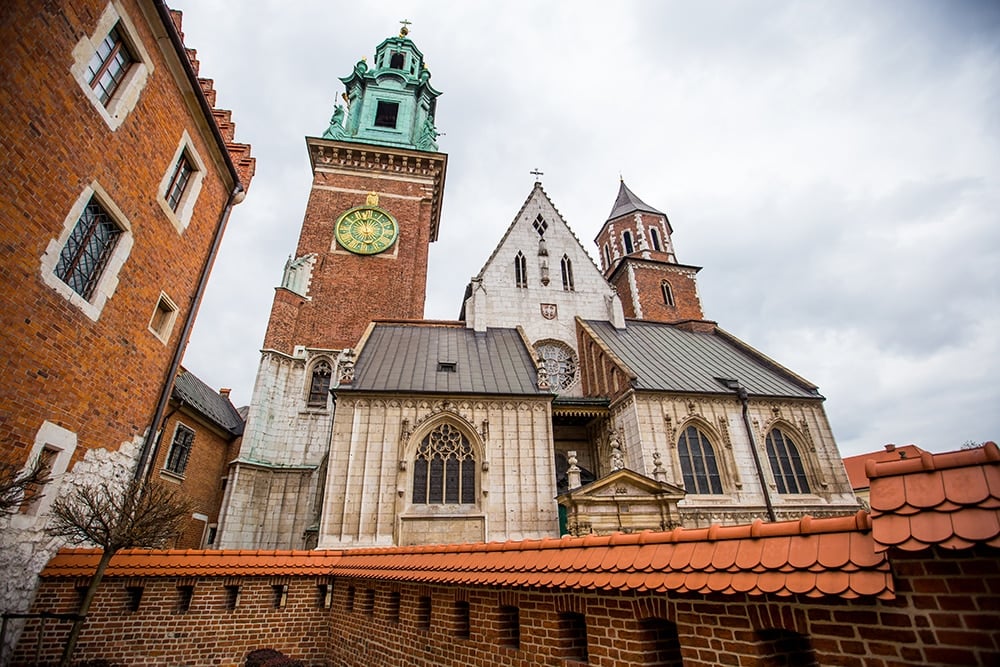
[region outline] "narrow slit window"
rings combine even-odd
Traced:
[[[625,230],[622,235],[623,244],[625,249],[625,253],[629,254],[633,253],[634,249],[633,241],[632,236],[630,231]]]
[[[562,280],[563,290],[566,291],[574,291],[574,282],[572,268],[572,263],[569,257],[564,254],[561,261]]]
[[[522,252],[519,251],[516,256],[514,262],[516,287],[521,288],[527,288],[528,284],[526,266],[526,259]]]
[[[610,250],[608,244],[604,244],[603,249],[604,258],[605,262],[605,269],[609,269],[611,265],[612,261]]]
[[[650,227],[650,236],[652,245],[654,250],[659,252],[662,248],[661,247],[660,239],[658,231],[656,228]]]
[[[664,304],[668,306],[675,306],[674,296],[672,290],[670,283],[665,280],[661,282],[661,289],[663,297]]]

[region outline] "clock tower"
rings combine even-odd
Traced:
[[[371,65],[363,58],[342,81],[346,89],[323,135],[305,138],[312,172],[312,183],[295,254],[289,258],[275,294],[239,455],[230,466],[215,547],[299,549],[315,546],[335,407],[328,391],[353,376],[353,351],[372,319],[423,319],[429,244],[437,238],[448,156],[438,151],[435,118],[438,91],[434,89],[422,54],[409,38],[405,22],[400,34],[380,42]]]
[[[337,350],[354,346],[372,319],[422,319],[424,306],[429,243],[437,238],[447,159],[437,148],[435,122],[436,100],[440,93],[430,85],[430,72],[404,25],[398,36],[386,39],[378,46],[371,66],[362,58],[349,75],[341,79],[347,89],[322,137],[306,139],[313,179],[295,257],[289,260],[281,286],[277,288],[264,347],[291,354],[298,346],[313,349]]]

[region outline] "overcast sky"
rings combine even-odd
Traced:
[[[477,273],[530,192],[537,167],[547,194],[593,255],[592,240],[612,208],[620,175],[641,199],[669,214],[678,261],[703,267],[698,283],[706,317],[819,386],[835,436],[845,456],[908,442],[938,452],[1000,436],[1000,3],[992,2],[510,2],[380,2],[171,0],[183,12],[186,43],[198,51],[202,76],[215,79],[219,106],[233,110],[238,140],[252,144],[258,170],[247,198],[233,213],[184,364],[213,387],[230,386],[237,406],[249,402],[275,285],[288,255],[294,252],[311,181],[304,136],[321,136],[353,64],[410,19],[411,37],[423,53],[440,96],[436,121],[449,162],[439,240],[431,246],[426,318],[456,319],[466,282]]]

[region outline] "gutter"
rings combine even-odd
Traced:
[[[760,458],[753,434],[748,412],[748,392],[736,379],[715,378],[722,384],[735,392],[742,404],[742,417],[754,462],[757,475],[763,494],[769,519],[772,523],[777,521],[775,511],[772,503]]]

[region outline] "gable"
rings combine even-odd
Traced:
[[[664,482],[657,481],[628,469],[619,469],[591,483],[566,492],[560,497],[571,497],[574,501],[606,499],[631,499],[665,495],[679,499],[683,498],[686,493],[683,488]]]

